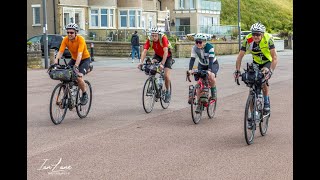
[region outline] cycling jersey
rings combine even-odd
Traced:
[[[264,35],[261,40],[259,44],[259,45],[253,41],[252,34],[251,32],[250,34],[248,34],[242,44],[241,50],[244,51],[246,51],[247,54],[250,53],[252,54],[253,58],[254,61],[259,64],[264,64],[269,61],[272,62],[272,57],[270,51],[270,50],[275,48],[273,39],[272,35],[268,33],[264,33]]]
[[[71,54],[72,58],[72,59],[76,60],[78,55],[78,52],[83,52],[81,61],[82,60],[86,59],[90,57],[90,54],[87,48],[87,46],[85,40],[82,36],[78,35],[77,35],[74,40],[69,40],[69,38],[67,36],[63,38],[59,51],[59,52],[63,53],[65,48],[68,47],[69,50]]]
[[[206,70],[211,69],[211,73],[212,71],[216,76],[219,69],[219,64],[215,55],[214,48],[210,43],[206,43],[204,47],[202,48],[198,48],[196,44],[192,47],[191,56],[189,63],[189,69],[190,71],[193,67],[195,60],[195,59],[197,55],[199,59],[198,68],[200,70]]]
[[[166,36],[162,36],[162,47],[160,43],[160,38],[157,42],[153,41],[152,43],[153,43],[152,47],[154,50],[155,54],[161,57],[163,57],[164,52],[163,49],[165,47],[169,48],[168,45],[168,40]],[[145,49],[149,50],[150,46],[150,41],[148,38],[144,46],[144,50]],[[168,52],[168,57],[172,56],[171,55],[171,53],[169,50]]]
[[[205,65],[209,65],[209,57],[213,57],[213,62],[217,60],[216,59],[213,45],[206,43],[204,47],[205,48],[198,48],[195,44],[193,47],[191,53],[191,58],[196,58],[196,56],[198,56],[200,61],[200,64]]]

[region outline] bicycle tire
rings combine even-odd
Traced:
[[[155,99],[156,91],[153,77],[149,77],[145,82],[143,89],[142,96],[142,101],[143,107],[146,113],[150,113],[153,109],[155,103]],[[149,106],[147,105],[145,101],[147,97],[151,97],[151,100]]]
[[[91,108],[92,100],[92,88],[90,82],[88,80],[84,80],[85,84],[87,85],[86,87],[86,91],[88,95],[88,101],[85,105],[81,105],[80,100],[81,89],[79,87],[77,91],[76,106],[76,110],[77,114],[81,119],[86,117],[88,114]]]
[[[56,125],[60,124],[64,119],[67,111],[68,105],[68,94],[64,94],[66,93],[66,85],[62,83],[60,83],[56,85],[52,93],[50,101],[50,105],[49,108],[51,121]],[[55,107],[57,107],[58,110],[61,110],[61,117],[59,118],[55,118],[54,115],[56,114],[53,109]],[[57,98],[55,98],[55,94],[57,90],[57,93],[58,91]],[[54,99],[57,99],[58,101],[54,101]],[[58,111],[58,114],[60,114],[60,111]],[[54,105],[52,104],[55,103]],[[60,99],[61,101],[59,101]],[[61,99],[60,98],[61,96]]]
[[[212,119],[214,116],[216,111],[217,101],[217,91],[216,94],[216,98],[212,100],[211,97],[207,108],[207,112],[209,119]],[[210,92],[208,93],[211,93],[211,89]]]
[[[255,113],[252,112],[255,112],[254,95],[249,94],[249,96],[248,96],[245,108],[244,125],[244,131],[245,139],[247,144],[250,145],[252,144],[254,140],[255,130]],[[249,115],[251,118],[251,128],[248,127],[249,121]],[[254,110],[250,111],[250,106],[252,104],[253,109]]]
[[[192,91],[191,104],[191,113],[192,119],[195,124],[198,124],[200,121],[202,116],[202,112],[203,112],[201,109],[200,113],[196,113],[195,111],[197,107],[199,104],[198,105],[198,100],[196,94],[196,89],[200,88],[197,86],[195,86]]]
[[[169,107],[172,96],[172,85],[170,80],[169,91],[169,92],[171,96],[170,101],[168,103],[164,102],[165,96],[165,91],[166,89],[164,84],[163,84],[160,97],[160,103],[163,109],[167,109]]]

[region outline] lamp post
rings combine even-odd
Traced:
[[[239,46],[239,50],[240,52],[241,44],[241,35],[240,20],[240,0],[238,0],[238,34],[239,38],[238,36],[239,41],[238,39]]]
[[[43,34],[44,51],[45,69],[49,68],[48,67],[49,62],[48,57],[48,43],[47,28],[48,30],[47,25],[47,17],[46,4],[46,0],[42,0],[43,6],[43,32],[44,36]]]

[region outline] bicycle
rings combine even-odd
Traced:
[[[247,69],[244,69],[245,72],[240,75],[242,77],[241,80],[250,88],[248,97],[246,102],[244,120],[244,132],[246,143],[249,145],[253,143],[256,128],[258,123],[261,136],[265,136],[267,131],[270,115],[270,111],[266,112],[264,110],[264,100],[262,92],[262,87],[265,82],[268,87],[268,80],[265,79],[265,75],[259,70],[258,65],[251,63],[247,63]],[[238,77],[236,80],[237,84],[240,85]]]
[[[210,120],[211,119],[213,118],[215,114],[217,103],[217,97],[216,95],[216,99],[212,99],[211,94],[211,87],[209,83],[208,76],[208,71],[206,70],[202,70],[198,71],[196,68],[190,75],[187,70],[186,78],[190,83],[191,81],[190,76],[191,74],[192,75],[198,79],[195,85],[190,85],[189,88],[189,100],[188,102],[191,106],[191,111],[192,119],[195,124],[199,123],[202,117],[202,113],[205,107],[207,109],[207,113]],[[200,112],[196,112],[196,111],[199,105],[200,107]]]
[[[160,103],[163,109],[167,109],[170,104],[170,100],[169,102],[165,102],[165,93],[166,89],[163,80],[164,82],[164,70],[160,70],[160,64],[159,62],[151,63],[151,62],[150,58],[147,58],[146,63],[145,62],[141,68],[141,71],[145,71],[145,74],[149,76],[145,82],[144,84],[142,96],[143,107],[146,113],[150,113],[153,109],[155,102],[158,102],[160,98]],[[170,81],[169,89],[169,93],[172,94],[172,88],[171,83]],[[150,100],[148,104],[148,99]],[[158,78],[157,74],[159,74]]]
[[[51,79],[56,80],[60,80],[61,82],[55,86],[51,95],[50,102],[50,106],[49,108],[51,121],[56,125],[60,124],[64,120],[68,107],[70,111],[76,108],[77,115],[81,118],[85,118],[88,114],[90,110],[92,101],[92,88],[90,83],[88,80],[84,80],[85,82],[88,95],[88,101],[85,105],[80,103],[80,96],[82,93],[80,88],[79,88],[76,80],[77,76],[73,70],[73,66],[68,65],[63,58],[65,65],[60,65],[58,60],[58,65],[51,67],[47,71]],[[93,67],[90,63],[88,73],[92,71]]]

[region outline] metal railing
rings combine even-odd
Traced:
[[[236,39],[238,34],[238,30],[236,25],[222,26],[204,26],[182,25],[176,26],[178,25],[171,27],[169,35],[172,36],[172,35],[176,36],[180,38],[184,37],[188,34],[196,33],[200,33],[209,34],[216,37],[219,37],[230,36],[228,37],[235,36]],[[119,42],[130,42],[132,34],[134,33],[135,29],[115,29],[113,30],[102,30],[99,32],[94,33],[90,32],[86,32],[86,39],[90,40],[99,41],[105,41],[110,42],[114,41]],[[141,29],[137,29],[140,38],[140,42],[142,42],[146,40],[146,38],[149,34],[148,30]]]

